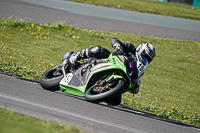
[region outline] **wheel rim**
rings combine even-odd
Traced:
[[[109,86],[111,86],[109,90],[99,93],[93,91],[94,87],[96,87],[96,85],[95,85],[91,87],[86,91],[85,96],[86,100],[91,102],[95,102],[95,103],[109,100],[118,95],[121,94],[121,93],[124,89],[126,86],[125,81],[122,79],[117,79],[113,80],[117,82],[114,83],[117,83]]]
[[[91,94],[95,94],[93,95],[103,93],[108,91],[112,89],[116,86],[117,82],[118,81],[112,81],[114,82],[104,84],[104,85],[97,86],[91,89]],[[96,83],[98,84],[102,83],[100,82],[101,83]]]
[[[60,72],[60,68],[61,67],[57,66],[53,68],[45,74],[45,78],[48,79],[50,79],[58,77],[62,75],[61,70]]]

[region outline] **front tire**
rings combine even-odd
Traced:
[[[90,102],[98,103],[99,102],[108,101],[118,96],[119,94],[120,96],[123,90],[124,90],[126,86],[126,82],[122,79],[117,79],[112,82],[116,82],[116,84],[115,85],[110,87],[109,90],[108,90],[104,92],[99,93],[95,93],[94,90],[95,88],[94,87],[90,87],[86,92],[85,95],[85,99]]]
[[[57,65],[51,68],[44,73],[41,78],[40,83],[41,87],[46,90],[53,91],[55,91],[60,90],[59,83],[63,78],[63,75],[61,71],[60,72],[62,65],[63,64],[58,64],[60,65]]]

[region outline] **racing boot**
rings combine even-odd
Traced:
[[[96,47],[92,47],[90,48],[84,49],[79,52],[72,54],[69,59],[70,63],[74,65],[78,62],[76,61],[79,60],[89,58],[97,58],[95,59],[107,58],[109,56],[110,52],[109,50],[103,47],[99,46],[94,46]]]
[[[74,51],[70,51],[66,52],[62,61],[63,66],[69,63],[69,58],[72,57],[70,56],[74,54]]]

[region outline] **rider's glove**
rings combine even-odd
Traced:
[[[71,55],[69,59],[69,62],[73,65],[75,65],[77,60],[77,58],[79,54],[80,53],[75,53]]]
[[[119,44],[121,43],[115,43],[113,46],[114,50],[116,54],[121,54],[119,55],[123,54],[124,51],[121,45]]]

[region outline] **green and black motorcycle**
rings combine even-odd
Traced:
[[[135,61],[131,54],[127,56],[119,55],[115,55],[111,53],[108,58],[102,59],[96,59],[92,58],[81,60],[79,62],[79,66],[75,68],[71,65],[69,63],[56,65],[45,72],[41,77],[40,84],[43,88],[47,90],[54,91],[61,90],[62,92],[82,97],[84,97],[87,101],[96,103],[101,102],[105,102],[109,104],[116,105],[120,104],[122,94],[128,91],[133,91],[134,89],[133,85],[130,78],[134,72],[133,68],[138,66],[136,66],[137,61]]]

